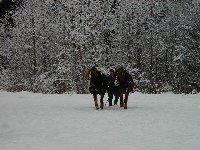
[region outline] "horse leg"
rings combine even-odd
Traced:
[[[129,93],[125,93],[124,105],[124,109],[127,109],[127,105]]]
[[[124,107],[123,97],[123,93],[120,93],[120,107]]]
[[[108,92],[108,98],[109,106],[112,106],[113,93],[112,89],[111,91],[110,89]]]
[[[97,94],[93,94],[93,96],[95,104],[96,109],[98,110],[99,108],[97,100]]]
[[[103,97],[104,99],[104,94],[100,94],[100,107],[102,110],[104,106]]]
[[[120,97],[119,92],[119,88],[117,87],[114,92],[115,100],[114,101],[114,105],[117,105],[119,97]]]
[[[117,104],[119,97],[118,95],[115,95],[114,105],[118,105]]]

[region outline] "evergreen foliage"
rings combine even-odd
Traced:
[[[111,68],[122,66],[126,68],[132,75],[137,85],[137,90],[146,93],[159,93],[164,92],[185,93],[200,92],[200,2],[191,0],[177,1],[167,0],[165,1],[159,0],[154,1],[144,0],[137,1],[127,0],[36,0],[25,0],[19,9],[6,13],[11,15],[14,22],[14,26],[8,26],[6,19],[0,22],[0,54],[1,58],[0,65],[0,88],[9,91],[19,91],[23,90],[46,93],[88,93],[87,80],[84,73],[92,66],[97,66],[99,70],[106,72]]]

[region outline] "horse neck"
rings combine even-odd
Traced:
[[[125,70],[123,73],[123,77],[121,79],[121,84],[122,84],[128,80],[131,80],[129,79],[129,75]]]
[[[101,73],[97,72],[93,77],[94,80],[97,81],[101,79]]]

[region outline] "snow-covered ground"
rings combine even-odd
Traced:
[[[106,107],[102,110],[95,110],[91,95],[50,95],[27,93],[29,92],[12,93],[4,92],[0,91],[0,150],[200,150],[200,94],[194,95],[182,95],[168,94],[152,95],[137,93],[132,94],[130,97],[127,111],[118,106]]]

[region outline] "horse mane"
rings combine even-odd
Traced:
[[[97,76],[99,71],[94,67],[93,67],[91,68],[86,72],[86,76],[90,76],[88,75],[92,72],[96,74]]]
[[[126,77],[127,78],[132,81],[133,81],[133,79],[130,73],[129,73],[125,70],[124,69],[124,73]]]

